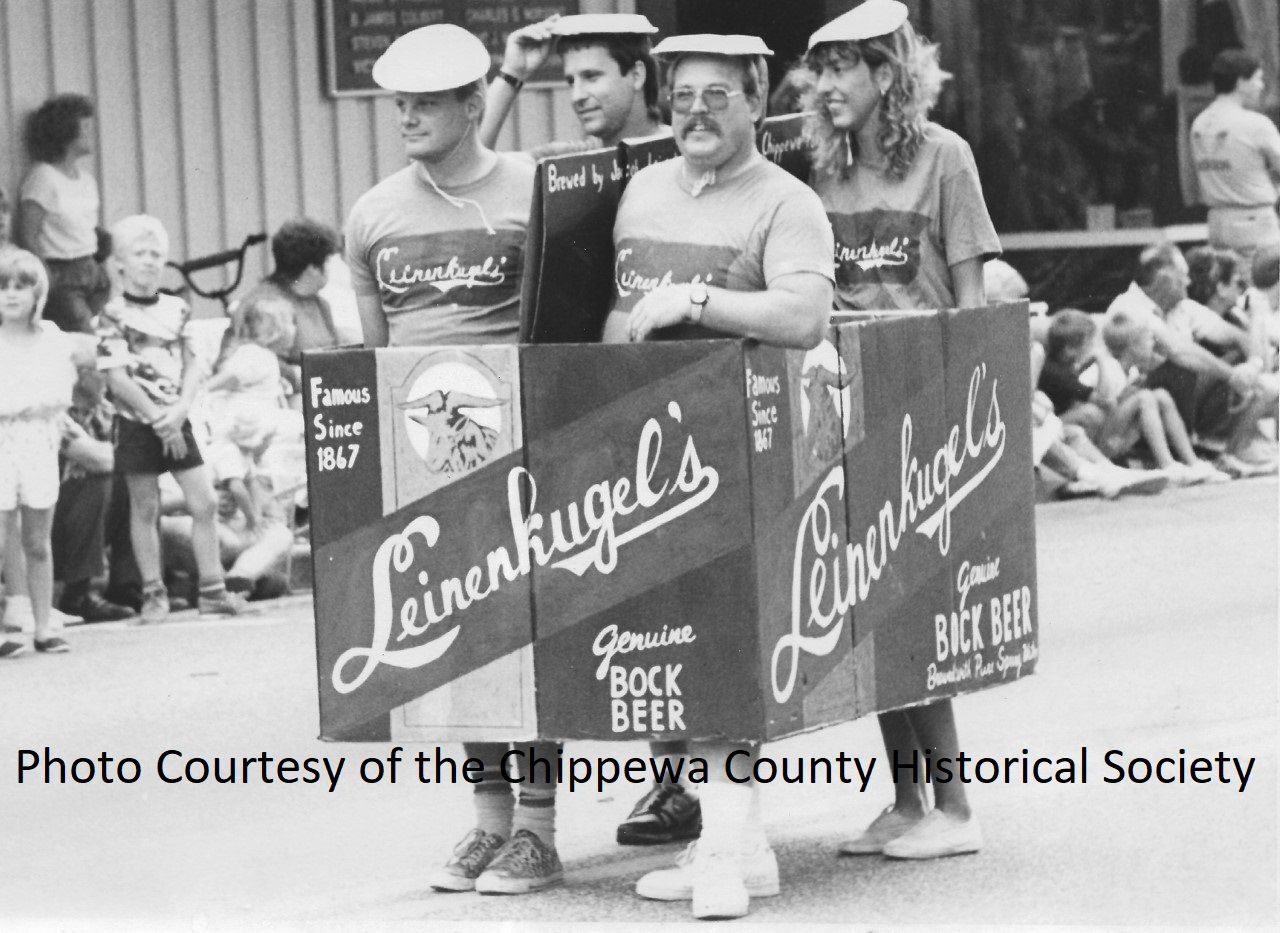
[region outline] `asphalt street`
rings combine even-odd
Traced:
[[[969,791],[987,842],[978,855],[921,863],[835,858],[836,848],[890,802],[889,782],[878,773],[865,794],[841,785],[766,787],[765,817],[782,868],[782,895],[755,901],[748,922],[890,925],[1277,925],[1277,482],[1266,479],[1174,491],[1156,497],[1043,505],[1037,509],[1041,659],[1036,676],[958,701],[961,738],[971,755],[1089,757],[1089,784],[977,784]],[[58,929],[107,922],[129,929],[336,928],[393,923],[451,930],[471,921],[505,921],[518,926],[686,921],[688,905],[642,902],[631,891],[640,873],[667,865],[678,849],[625,850],[613,845],[612,833],[643,788],[588,789],[560,795],[559,846],[570,880],[560,889],[522,898],[432,893],[423,878],[472,824],[466,785],[364,784],[353,778],[360,761],[386,747],[319,743],[310,598],[298,595],[250,619],[211,622],[185,616],[151,630],[113,624],[72,628],[73,654],[19,658],[0,667],[0,929],[49,922]],[[325,784],[165,784],[154,775],[155,758],[171,748],[184,756],[346,757],[346,772],[332,793]],[[1103,783],[1105,754],[1114,748],[1125,757],[1256,758],[1244,793],[1233,771],[1230,784]],[[19,749],[62,757],[133,756],[145,772],[136,783],[44,784],[39,769],[18,782]],[[770,745],[771,756],[880,754],[875,722],[862,720]],[[643,745],[572,744],[577,755],[645,754]]]

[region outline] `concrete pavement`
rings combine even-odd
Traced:
[[[764,808],[784,876],[782,896],[753,902],[751,922],[897,924],[1275,925],[1277,921],[1277,483],[1272,479],[1172,491],[1159,497],[1052,504],[1038,509],[1041,663],[1034,678],[960,700],[957,711],[966,750],[975,755],[1066,757],[1090,749],[1089,785],[975,785],[970,792],[987,840],[982,854],[928,863],[834,858],[835,845],[867,823],[891,798],[881,774],[864,795],[842,786],[766,787]],[[186,619],[146,631],[111,625],[73,628],[71,656],[23,658],[0,666],[0,922],[93,921],[218,929],[258,925],[305,928],[426,921],[450,929],[467,920],[533,923],[685,921],[688,905],[641,902],[630,891],[641,872],[668,864],[677,849],[623,850],[612,844],[612,831],[643,788],[561,795],[559,847],[570,877],[565,888],[519,899],[434,894],[421,881],[470,825],[469,788],[341,783],[333,794],[318,785],[165,785],[150,770],[157,754],[172,748],[188,756],[347,756],[349,769],[384,747],[318,743],[310,600],[295,596],[254,619],[215,622]],[[1258,758],[1245,794],[1230,786],[1103,784],[1102,756],[1110,749],[1148,757],[1219,754]],[[133,755],[145,768],[137,784],[17,784],[17,749],[47,747],[62,758]],[[770,745],[770,755],[879,754],[874,722],[862,720]],[[643,747],[574,742],[572,754],[644,754]]]

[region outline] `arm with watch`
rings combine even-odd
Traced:
[[[809,349],[820,342],[827,326],[833,302],[833,284],[825,277],[816,273],[798,272],[777,276],[763,291],[740,291],[708,286],[704,283],[675,284],[655,289],[638,302],[629,314],[612,313],[606,329],[606,339],[639,341],[647,338],[653,331],[684,322],[697,324],[730,336],[744,337],[779,346]]]
[[[507,39],[502,66],[488,88],[484,116],[477,134],[481,144],[493,149],[503,125],[526,79],[540,67],[552,51],[553,39],[551,28],[560,16],[556,15],[541,22],[513,31]]]

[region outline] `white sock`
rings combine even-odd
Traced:
[[[500,793],[487,791],[473,794],[474,806],[476,815],[477,827],[487,833],[495,834],[506,840],[511,837],[513,829],[514,798],[508,787],[503,786]]]
[[[534,833],[549,847],[554,849],[556,844],[555,833],[555,788],[538,786],[521,788],[512,824],[513,834],[523,829]]]
[[[743,849],[748,815],[752,808],[752,787],[714,780],[705,785],[700,796],[702,817],[702,829],[700,849],[704,847],[709,851],[738,853]]]

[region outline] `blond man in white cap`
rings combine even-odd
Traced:
[[[947,75],[938,67],[936,47],[923,42],[911,27],[906,6],[896,0],[869,0],[813,33],[805,63],[812,74],[806,109],[812,113],[807,130],[814,145],[813,183],[834,228],[836,244],[836,305],[852,310],[972,307],[985,304],[983,265],[1001,250],[985,205],[972,153],[963,139],[926,119]],[[840,846],[841,855],[879,854],[916,859],[978,851],[983,841],[960,782],[933,783],[935,807],[929,810],[923,787],[895,779],[895,802],[858,837]],[[917,748],[954,758],[960,750],[951,700],[879,715],[885,748],[905,760]]]
[[[479,143],[476,130],[483,114],[488,55],[480,40],[454,25],[435,25],[417,29],[396,40],[373,66],[373,78],[379,85],[395,92],[401,131],[410,163],[359,198],[346,225],[347,253],[367,347],[516,342],[522,253],[532,195],[533,165],[525,156],[495,153]],[[564,874],[555,848],[555,784],[536,772],[526,776],[517,799],[500,769],[505,743],[466,743],[466,755],[484,762],[484,771],[474,789],[476,824],[428,881],[436,890],[518,894],[561,883]],[[554,744],[534,745],[538,756],[555,761]]]
[[[832,309],[832,236],[819,200],[806,186],[763,157],[757,149],[756,128],[767,101],[766,45],[757,37],[701,35],[668,38],[654,50],[667,66],[673,132],[681,155],[638,172],[624,191],[614,230],[616,280],[614,304],[605,326],[605,341],[741,336],[789,347],[814,347],[822,338]],[[696,918],[738,917],[748,913],[749,897],[778,893],[777,861],[763,833],[756,787],[729,783],[724,767],[727,756],[739,746],[726,742],[694,741],[689,750],[708,761],[710,782],[701,789],[702,836],[677,862],[678,868],[647,873],[636,885],[640,896],[663,900],[691,899]]]
[[[481,41],[456,25],[441,24],[419,28],[397,39],[376,62],[371,75],[380,86],[395,92],[400,132],[410,164],[377,184],[357,201],[346,224],[346,254],[367,346],[508,342],[517,340],[519,294],[524,242],[532,196],[533,166],[525,156],[495,153],[479,141],[477,130],[485,110],[485,78],[491,61]]]
[[[651,37],[658,30],[641,14],[580,14],[556,17],[516,30],[508,37],[502,67],[489,87],[486,112],[481,128],[481,140],[492,146],[525,80],[556,50],[563,58],[563,77],[569,86],[571,103],[586,138],[575,142],[557,142],[533,151],[536,156],[582,149],[615,146],[623,140],[668,135],[671,129],[663,123],[658,105],[658,75],[651,52]]]

